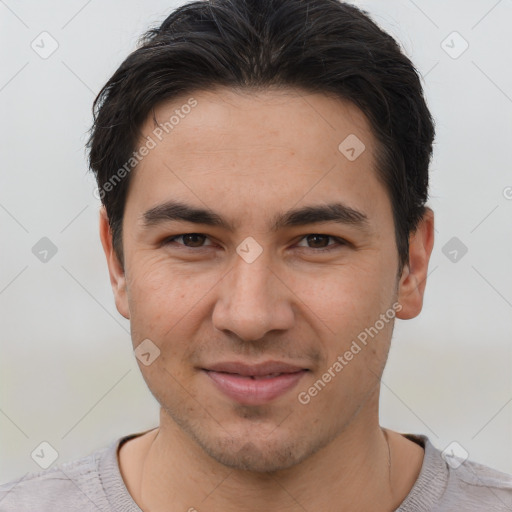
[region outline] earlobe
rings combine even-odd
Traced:
[[[104,252],[106,257],[111,284],[117,309],[122,316],[129,319],[129,312],[125,273],[123,268],[117,256],[113,247],[112,235],[106,210],[104,206],[101,206],[99,218],[99,227],[100,237]]]
[[[407,265],[405,265],[398,286],[398,302],[402,305],[402,309],[395,315],[402,319],[410,319],[415,317],[421,312],[428,270],[428,265],[434,242],[434,212],[428,207],[415,232],[410,235],[409,240],[409,260]]]

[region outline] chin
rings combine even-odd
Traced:
[[[304,448],[290,441],[279,443],[260,440],[254,442],[241,440],[229,439],[223,443],[215,442],[199,444],[208,455],[219,463],[232,469],[260,473],[273,473],[279,471],[288,469],[296,465],[306,458],[311,453],[305,453]]]
[[[266,474],[290,469],[312,456],[331,442],[339,432],[339,425],[327,426],[324,422],[319,429],[312,428],[311,421],[291,421],[299,419],[296,415],[281,408],[279,418],[272,418],[273,409],[269,407],[251,407],[237,406],[236,413],[215,419],[204,409],[188,410],[188,416],[182,415],[183,407],[162,407],[176,426],[206,454],[214,461],[227,467],[235,470]]]
[[[253,425],[254,429],[240,429],[236,435],[231,436],[222,428],[207,431],[201,430],[192,431],[188,429],[188,433],[202,450],[215,461],[229,468],[237,470],[264,474],[268,474],[290,469],[312,456],[327,445],[334,437],[333,432],[317,432],[317,436],[309,425],[305,426],[302,432],[285,429],[275,426],[270,430]]]

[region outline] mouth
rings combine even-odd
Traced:
[[[271,361],[254,365],[237,362],[218,363],[202,369],[216,388],[225,396],[243,405],[260,405],[270,402],[283,395],[294,387],[309,370],[307,369],[281,362]]]

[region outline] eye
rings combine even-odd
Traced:
[[[315,249],[315,252],[325,252],[329,251],[334,250],[342,246],[347,245],[346,241],[340,238],[329,235],[321,234],[310,234],[304,236],[302,240],[306,241],[308,243],[312,243],[314,247],[307,247],[310,248]],[[335,240],[335,243],[326,245],[329,239]],[[304,247],[305,246],[297,245],[300,247]]]
[[[303,237],[297,246],[312,249],[316,252],[326,252],[334,250],[348,244],[349,243],[340,238],[329,235],[321,234],[308,234]],[[163,241],[163,245],[173,244],[183,246],[190,249],[199,249],[214,245],[211,243],[204,245],[205,241],[209,240],[208,236],[200,233],[187,233],[168,238]],[[304,241],[309,244],[313,244],[313,247],[299,245]],[[328,244],[329,239],[334,240],[334,243]]]
[[[201,248],[205,246],[201,243],[208,238],[207,236],[199,233],[187,233],[185,234],[177,235],[173,237],[167,238],[163,243],[165,245],[173,243],[177,240],[182,239],[183,243],[178,243],[178,245],[183,245],[188,248]]]

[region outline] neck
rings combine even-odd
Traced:
[[[175,503],[173,510],[221,510],[228,512],[243,510],[254,510],[302,512],[308,510],[390,511],[395,509],[405,497],[418,475],[421,463],[417,457],[414,471],[405,462],[404,452],[399,443],[412,443],[398,434],[388,437],[377,421],[371,422],[361,414],[339,435],[326,446],[296,466],[271,473],[260,473],[229,468],[211,458],[161,410],[160,428],[149,434],[145,447],[135,488],[132,493],[140,508],[156,512],[169,511],[168,504]],[[396,467],[397,460],[405,467]],[[404,476],[404,470],[410,473]]]

